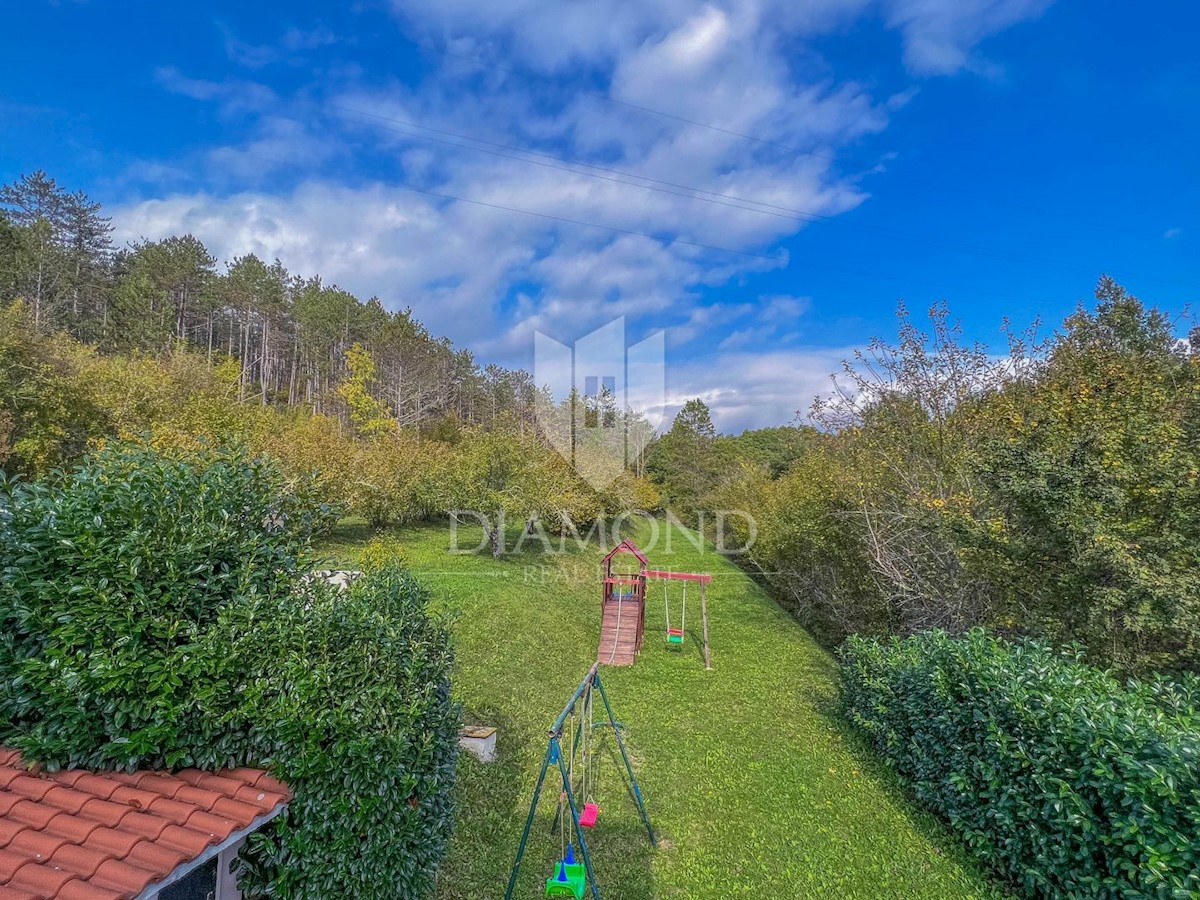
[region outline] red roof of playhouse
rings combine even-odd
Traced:
[[[631,553],[639,560],[642,565],[648,565],[648,559],[636,545],[628,539],[624,539],[618,544],[605,556],[603,561],[607,563],[617,554],[623,552]]]
[[[19,752],[0,748],[0,900],[129,900],[144,896],[215,854],[280,813],[292,795],[287,787],[260,769],[227,769],[214,774],[190,768],[174,773],[147,771],[128,773],[69,770],[47,773],[26,765]]]

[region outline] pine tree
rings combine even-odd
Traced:
[[[38,329],[54,319],[68,281],[69,263],[64,250],[67,214],[67,194],[41,169],[30,175],[23,175],[14,183],[0,187],[0,202],[6,206],[9,219],[18,226],[21,238],[16,265],[17,293],[27,300],[33,312],[33,325]]]

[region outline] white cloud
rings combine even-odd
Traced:
[[[967,69],[983,72],[992,71],[993,67],[974,55],[975,48],[983,40],[1016,24],[1038,17],[1052,4],[1053,0],[884,0],[888,24],[900,31],[903,39],[905,63],[912,72],[922,75],[944,75]]]
[[[716,304],[705,293],[787,265],[778,242],[804,228],[809,215],[836,216],[867,201],[867,194],[836,163],[846,147],[887,128],[918,88],[877,96],[871,87],[832,72],[807,41],[864,16],[879,18],[902,34],[906,66],[923,75],[982,68],[974,50],[982,39],[1043,10],[1050,0],[715,0],[704,5],[676,0],[640,4],[600,0],[394,0],[412,35],[481,62],[446,56],[415,86],[375,79],[353,66],[325,68],[320,81],[278,95],[267,85],[241,80],[208,81],[165,66],[156,73],[165,90],[216,106],[231,122],[248,112],[242,131],[184,161],[202,184],[156,200],[130,201],[113,212],[119,238],[157,237],[191,231],[224,260],[252,251],[302,274],[319,274],[365,297],[377,294],[391,309],[411,306],[422,321],[489,360],[528,366],[535,328],[567,342],[622,314],[633,334],[665,326],[669,348],[707,361],[678,369],[680,395],[710,398],[722,428],[733,429],[789,420],[824,384],[843,351],[755,351],[799,343],[811,298],[782,294]],[[226,53],[241,67],[266,69],[338,40],[325,29],[287,29],[273,45],[250,45],[226,29]],[[525,147],[615,171],[574,170],[540,156],[534,166],[506,146]],[[492,142],[485,153],[454,144],[483,145],[406,126],[403,121]],[[549,80],[514,77],[513,68],[552,76]],[[588,91],[599,85],[621,104],[608,103]],[[737,198],[754,198],[760,211],[740,210]],[[629,105],[667,110],[675,118],[639,111]],[[447,197],[539,214],[508,212]],[[721,131],[685,121],[718,123]]]
[[[206,155],[206,162],[213,175],[226,179],[258,179],[266,173],[279,169],[293,170],[298,167],[302,169],[321,164],[337,155],[343,149],[342,143],[336,136],[316,133],[301,119],[275,115],[266,115],[258,120],[255,135],[242,144],[213,147]]]
[[[156,81],[169,92],[202,102],[215,101],[220,103],[223,110],[229,112],[258,112],[275,105],[279,100],[272,88],[256,82],[240,80],[215,81],[189,77],[173,66],[161,66],[155,72]]]
[[[336,43],[339,38],[321,24],[307,30],[293,25],[286,29],[276,44],[254,44],[243,40],[227,26],[221,25],[225,40],[225,51],[230,60],[243,67],[256,69],[283,62],[294,64],[303,60],[305,52]]]
[[[283,48],[289,51],[295,52],[319,48],[337,43],[338,39],[334,33],[322,25],[318,25],[310,29],[304,29],[293,26],[288,28],[282,36],[280,43]]]
[[[799,416],[804,420],[813,401],[818,395],[828,395],[832,390],[831,374],[839,370],[842,361],[852,356],[853,348],[814,349],[764,352],[724,352],[705,362],[670,365],[667,371],[668,397],[668,422],[688,398],[699,397],[711,408],[716,426],[725,433],[738,433],[744,429],[792,423]]]
[[[722,351],[745,350],[760,350],[765,347],[792,344],[799,338],[798,321],[811,307],[813,298],[787,295],[764,295],[750,307],[753,311],[753,317],[721,339],[719,347]]]
[[[1173,227],[1165,230],[1163,237],[1168,240],[1173,239],[1182,235],[1183,231],[1180,227]]]

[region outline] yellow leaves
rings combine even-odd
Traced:
[[[376,367],[371,353],[356,342],[346,353],[347,377],[338,385],[336,392],[347,404],[351,421],[359,434],[370,438],[396,431],[397,424],[386,405],[376,399],[370,392],[370,386],[375,381]]]

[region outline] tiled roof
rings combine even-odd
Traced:
[[[124,773],[66,770],[48,774],[26,766],[19,753],[0,748],[0,900],[115,900],[135,898],[148,887],[169,878],[174,871],[266,816],[274,815],[291,797],[286,786],[259,769],[240,768],[211,773],[189,768],[175,773],[147,771]]]

